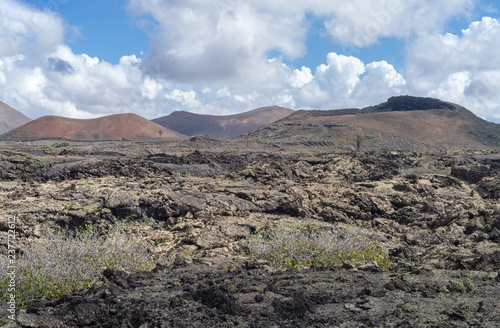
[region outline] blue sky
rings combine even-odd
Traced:
[[[120,58],[125,55],[130,55],[134,54],[139,57],[149,49],[149,37],[147,32],[139,28],[135,21],[127,14],[125,1],[113,0],[72,0],[58,7],[58,11],[70,25],[80,27],[81,36],[77,37],[71,35],[67,37],[67,41],[75,53],[85,53],[92,57],[96,57],[114,64],[118,64]],[[27,1],[40,7],[40,1]]]
[[[500,86],[499,5],[489,0],[383,0],[315,1],[265,0],[161,1],[147,0],[0,0],[0,15],[5,19],[0,25],[0,100],[22,111],[33,118],[48,114],[84,118],[124,112],[134,112],[149,118],[166,115],[175,110],[186,110],[200,113],[229,114],[273,104],[287,107],[328,109],[374,105],[393,95],[406,94],[435,97],[463,105],[481,117],[500,122],[500,97],[496,92]]]
[[[147,30],[139,27],[135,18],[126,11],[127,1],[119,0],[63,0],[56,8],[51,7],[61,14],[65,21],[69,24],[80,28],[81,35],[77,38],[73,35],[67,35],[66,40],[75,53],[85,53],[92,57],[96,57],[117,65],[122,56],[132,54],[142,58],[149,48],[149,35]],[[293,60],[284,59],[285,62],[298,68],[303,66],[310,67],[316,67],[325,62],[326,54],[332,51],[349,55],[355,55],[366,62],[385,60],[399,68],[404,68],[404,51],[405,41],[397,38],[385,38],[374,44],[367,47],[347,47],[334,42],[327,32],[321,20],[312,15],[308,15],[307,22],[310,26],[307,35],[307,55]],[[41,9],[47,8],[45,1],[35,0],[25,1]],[[452,25],[459,33],[462,27],[467,26],[467,22],[454,21]],[[269,51],[269,56],[280,55],[275,51]]]

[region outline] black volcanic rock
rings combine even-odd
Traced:
[[[389,98],[387,102],[378,105],[374,107],[368,107],[369,108],[373,108],[373,112],[398,111],[428,110],[433,109],[445,109],[452,110],[456,108],[453,105],[434,98],[428,98],[409,96],[397,96]]]
[[[128,272],[106,269],[92,288],[71,292],[57,299],[50,297],[36,299],[23,310],[17,311],[15,322],[8,319],[8,301],[0,299],[0,318],[10,327],[180,327],[186,328],[217,327],[259,328],[276,327],[500,327],[498,309],[500,254],[500,210],[497,199],[500,195],[499,152],[445,152],[389,151],[319,153],[315,147],[288,148],[245,148],[239,141],[227,142],[225,152],[206,150],[167,143],[141,144],[108,143],[98,147],[74,147],[62,156],[39,157],[6,150],[0,152],[0,203],[5,204],[5,216],[16,214],[16,246],[22,251],[40,241],[49,241],[42,233],[46,227],[62,226],[73,232],[87,225],[108,230],[115,221],[132,242],[136,235],[149,251],[163,261],[150,272]],[[340,237],[347,227],[359,232],[354,240],[358,247],[365,240],[388,257],[393,266],[385,271],[371,262],[346,261],[339,267],[312,266],[299,269],[285,269],[254,257],[244,242],[247,237],[272,228],[300,231],[336,231]],[[447,173],[455,168],[489,173],[482,178],[458,171],[461,181]],[[186,169],[202,163],[217,169],[210,173]],[[119,153],[119,158],[96,158],[96,154]],[[151,153],[148,157],[138,156],[138,146]],[[45,179],[53,174],[63,178],[56,183]],[[7,234],[5,220],[0,220],[0,233]],[[364,115],[393,116],[391,112]],[[92,212],[81,207],[96,204]],[[345,239],[337,243],[342,247],[349,241]],[[114,237],[104,232],[99,238]],[[234,169],[225,167],[229,163],[236,164]],[[320,243],[336,242],[323,239]],[[320,260],[328,261],[328,254]]]
[[[390,98],[385,102],[375,106],[370,106],[359,109],[360,108],[350,108],[330,110],[314,110],[298,111],[290,116],[290,118],[296,117],[307,116],[317,117],[322,116],[331,116],[352,115],[376,113],[380,112],[401,111],[430,110],[432,109],[437,110],[452,110],[459,111],[458,106],[433,98],[429,98],[409,96],[405,95],[406,96],[395,96]]]

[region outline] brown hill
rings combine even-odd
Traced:
[[[134,140],[157,139],[173,140],[184,139],[186,137],[156,124],[140,116],[131,113],[106,116],[94,119],[74,119],[57,116],[45,116],[32,121],[9,132],[5,137],[12,138],[35,139],[60,139],[94,141],[97,140]]]
[[[304,144],[328,147],[354,147],[358,135],[363,137],[362,145],[367,148],[384,147],[398,149],[415,149],[432,150],[460,149],[467,148],[472,149],[495,148],[500,147],[500,125],[482,120],[466,109],[458,105],[431,98],[424,98],[404,96],[390,98],[386,103],[375,106],[357,109],[299,111],[278,122],[268,125],[248,134],[242,138],[280,141],[281,143],[289,141],[300,142]]]
[[[32,120],[25,115],[4,103],[0,101],[0,134],[3,134],[28,122]]]
[[[238,114],[224,116],[204,115],[181,111],[173,112],[172,114],[152,120],[154,122],[158,124],[182,134],[190,136],[201,135],[207,135],[213,138],[230,139],[244,134],[263,126],[274,122],[284,118],[294,112],[294,110],[287,108],[275,106],[264,107]]]

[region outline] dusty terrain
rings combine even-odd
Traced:
[[[171,268],[157,267],[154,271],[134,274],[106,270],[101,286],[55,300],[40,300],[19,313],[16,322],[4,321],[8,327],[498,327],[500,323],[500,247],[500,153],[496,151],[464,151],[430,152],[383,150],[339,151],[334,148],[321,150],[300,144],[295,148],[271,147],[267,144],[195,138],[185,142],[81,146],[33,152],[37,146],[7,146],[0,152],[0,203],[2,216],[18,216],[19,249],[32,238],[40,238],[43,224],[48,221],[72,228],[86,224],[125,218],[132,223],[132,231],[148,241],[152,252],[180,254]],[[307,225],[328,225],[336,222],[359,223],[377,231],[381,243],[388,250],[393,267],[385,272],[372,263],[346,264],[342,268],[285,270],[245,256],[238,241],[257,229],[282,225],[300,221]],[[474,285],[464,291],[453,287],[467,277]],[[5,227],[1,227],[2,244],[6,239]],[[4,317],[6,305],[1,304],[0,317]]]
[[[190,136],[201,135],[206,135],[213,138],[229,139],[234,138],[284,118],[295,111],[291,109],[277,106],[271,106],[269,107],[264,107],[249,111],[237,114],[220,116],[216,115],[204,115],[181,111],[174,112],[169,115],[152,120],[153,122],[182,134]]]
[[[74,119],[57,116],[45,116],[29,122],[9,132],[2,137],[5,139],[27,140],[46,139],[62,139],[88,141],[111,140],[149,140],[153,139],[164,140],[179,140],[185,138],[185,136],[156,124],[138,115],[131,113],[119,114],[105,116],[93,119]]]
[[[330,148],[346,149],[351,148],[354,140],[359,136],[364,137],[364,148],[373,149],[384,148],[428,151],[441,150],[499,149],[500,143],[500,125],[488,122],[478,117],[464,107],[437,99],[406,96],[398,96],[378,105],[359,109],[321,110],[300,110],[279,121],[262,127],[242,137],[248,140],[259,140],[264,142],[268,140],[274,145],[282,145],[286,148],[299,142],[305,145],[315,147],[322,151],[325,147]]]

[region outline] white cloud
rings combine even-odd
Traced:
[[[363,105],[373,105],[384,101],[388,98],[395,95],[407,94],[406,81],[402,75],[398,73],[393,66],[384,61],[379,62],[374,62],[370,63],[365,66],[366,74],[356,86],[352,94],[353,98],[361,100],[362,99],[369,99],[370,103]]]
[[[163,84],[159,83],[150,77],[146,76],[143,82],[142,91],[142,95],[150,99],[151,100],[155,99],[158,93],[163,89]]]
[[[313,106],[325,108],[362,103],[372,104],[386,96],[408,91],[405,79],[389,64],[380,62],[366,65],[356,58],[329,53],[326,64],[318,66],[314,75],[311,68],[293,69],[284,64],[281,57],[292,59],[305,54],[304,42],[307,30],[307,14],[312,14],[325,22],[327,32],[337,41],[354,46],[364,46],[377,42],[378,38],[395,36],[405,38],[433,31],[441,31],[448,18],[465,13],[470,5],[470,0],[413,0],[409,1],[393,0],[354,0],[340,4],[336,2],[321,0],[304,2],[279,0],[271,1],[216,0],[211,2],[194,3],[187,1],[130,0],[128,9],[137,15],[150,14],[159,28],[152,40],[151,51],[145,62],[148,72],[187,86],[187,89],[200,89],[208,83],[215,85],[217,90],[226,90],[227,96],[204,94],[199,101],[207,102],[217,108],[250,99],[256,104],[274,101],[308,107]],[[268,52],[277,53],[279,57],[268,60]],[[356,100],[355,96],[362,97],[363,101]],[[372,88],[381,88],[377,92]],[[238,103],[232,108],[239,108]]]
[[[438,88],[429,92],[429,95],[437,98],[446,99],[452,99],[456,101],[461,97],[460,102],[465,101],[464,93],[466,89],[471,83],[470,76],[470,72],[456,72],[458,73],[453,73],[444,81],[439,84]]]
[[[224,88],[217,90],[216,94],[217,98],[230,98],[232,96],[231,92],[230,92],[228,87],[224,87]]]
[[[314,79],[300,90],[300,104],[304,107],[314,106],[318,108],[328,109],[326,108],[361,107],[375,104],[384,101],[390,96],[402,94],[406,93],[406,82],[402,75],[397,72],[393,66],[384,61],[378,62],[373,62],[366,65],[357,58],[350,56],[349,57],[330,52],[327,57],[327,64],[323,64],[317,67]]]
[[[497,43],[500,38],[500,22],[495,19],[486,17],[479,21],[471,23],[468,29],[463,30],[461,35],[445,34],[436,34],[423,36],[415,41],[408,49],[408,74],[407,78],[410,89],[419,94],[440,97],[446,100],[458,103],[472,110],[477,114],[486,118],[500,118],[500,97],[496,91],[500,88],[500,48]]]
[[[85,61],[85,65],[89,68],[96,68],[96,67],[99,63],[99,58],[95,57],[93,57],[93,58],[85,54],[82,54],[82,58],[83,57]]]
[[[328,0],[297,1],[241,0],[188,1],[129,0],[128,9],[144,24],[148,25],[151,36],[151,49],[144,59],[125,54],[116,65],[85,54],[76,54],[64,41],[64,33],[78,34],[79,29],[65,24],[59,15],[31,7],[18,1],[0,0],[0,99],[33,117],[50,114],[78,117],[93,117],[112,113],[135,112],[148,118],[165,115],[174,110],[188,110],[202,113],[227,114],[275,104],[295,108],[318,108],[323,109],[372,105],[398,94],[413,94],[439,97],[465,105],[485,117],[498,117],[500,100],[495,91],[500,87],[500,48],[495,44],[500,37],[499,21],[489,18],[473,23],[460,35],[444,34],[442,29],[448,19],[466,12],[470,0],[378,0],[353,0],[341,3]],[[386,61],[364,63],[358,58],[332,52],[326,55],[325,62],[317,67],[293,67],[285,63],[304,55],[310,15],[325,23],[326,32],[335,40],[348,45],[363,46],[377,42],[382,37],[399,37],[409,39],[407,72],[404,76]],[[149,14],[154,22],[145,22]]]
[[[190,109],[200,107],[202,106],[202,103],[198,100],[196,99],[197,95],[195,91],[191,90],[192,91],[184,91],[177,89],[172,90],[172,91],[165,95],[165,98],[172,100],[178,103],[183,107],[186,107]]]
[[[322,64],[316,68],[314,80],[304,86],[301,95],[307,105],[305,106],[331,107],[332,106],[336,107],[339,101],[349,98],[352,92],[360,80],[360,76],[365,72],[365,65],[357,58],[350,56],[339,55],[335,53],[329,53],[327,56],[327,64]]]
[[[186,1],[129,0],[128,10],[139,17],[140,24],[144,23],[144,14],[151,15],[158,27],[158,31],[153,37],[147,63],[150,73],[159,73],[165,78],[185,82],[216,80],[226,82],[231,79],[245,79],[250,72],[263,71],[269,52],[277,52],[289,60],[306,55],[305,43],[308,25],[307,16],[311,14],[324,22],[326,30],[336,41],[346,45],[360,47],[375,43],[382,37],[394,37],[408,38],[413,35],[442,29],[448,19],[467,12],[473,0],[349,0],[341,3],[329,0],[293,1],[277,0],[273,1],[263,0],[248,1],[240,0],[219,0],[198,2]]]
[[[336,40],[343,43],[359,47],[376,43],[381,37],[394,37],[407,38],[415,34],[419,35],[430,31],[441,31],[449,18],[459,15],[466,15],[472,5],[472,0],[411,0],[407,1],[399,0],[374,1],[368,0],[352,0],[334,9],[331,17],[326,23],[328,33]]]
[[[20,53],[39,52],[44,52],[49,51],[62,42],[64,35],[64,28],[61,19],[54,13],[38,10],[15,1],[9,0],[0,0],[0,56],[12,56]]]
[[[295,88],[299,88],[307,84],[312,81],[314,77],[312,73],[310,68],[302,66],[301,70],[295,69],[291,71],[287,81],[291,86]],[[286,70],[287,66],[283,64],[283,65]]]
[[[5,73],[3,72],[4,66],[3,62],[4,61],[0,60],[0,84],[4,84],[6,81]]]
[[[115,65],[84,55],[74,54],[68,46],[60,45],[54,51],[40,55],[36,60],[42,64],[33,66],[25,64],[30,58],[19,56],[9,60],[6,69],[3,64],[0,70],[5,77],[5,88],[2,93],[5,101],[32,117],[53,114],[74,117],[92,117],[115,113],[136,111],[144,116],[153,116],[158,114],[157,105],[154,101],[158,92],[163,89],[163,85],[153,80],[143,73],[140,60],[133,56],[126,56],[122,57],[119,64]]]
[[[250,2],[240,0],[234,1],[225,0],[197,2],[179,1],[130,0],[129,10],[136,13],[144,13],[152,15],[159,25],[160,31],[153,37],[147,65],[150,71],[161,74],[165,78],[183,81],[225,80],[235,78],[244,78],[249,71],[245,68],[258,64],[259,68],[266,66],[267,52],[271,50],[277,50],[282,54],[290,58],[294,58],[304,55],[306,50],[304,44],[306,30],[303,24],[303,12],[282,14],[261,9]]]

